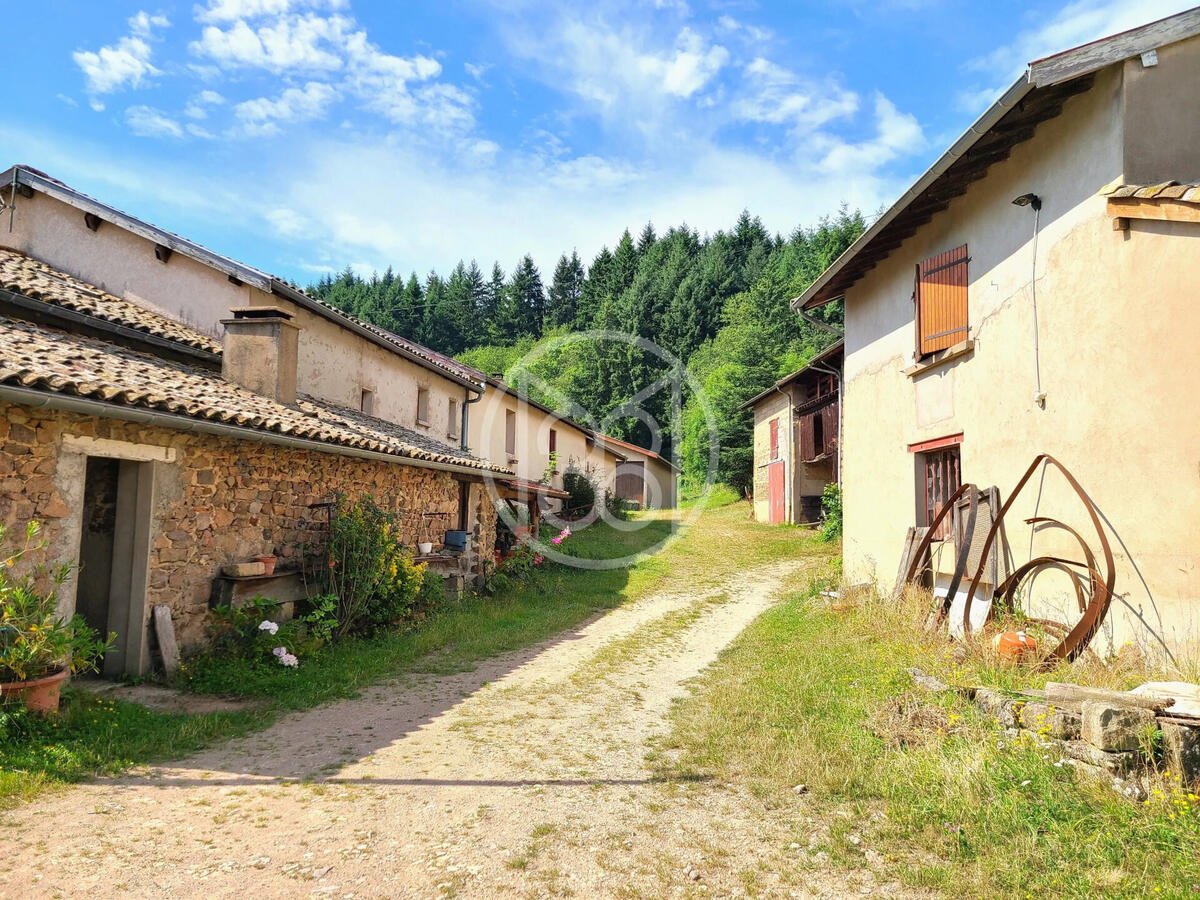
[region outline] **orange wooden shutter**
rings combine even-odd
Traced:
[[[967,338],[969,330],[967,297],[968,291],[968,253],[965,245],[930,257],[918,265],[916,291],[917,305],[918,353],[923,355],[947,348]]]

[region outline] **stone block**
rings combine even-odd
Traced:
[[[1200,728],[1180,723],[1170,722],[1161,723],[1164,768],[1173,775],[1177,775],[1186,787],[1191,788],[1200,787]]]
[[[1081,730],[1081,716],[1047,702],[1031,701],[1023,704],[1015,713],[1020,727],[1060,740],[1074,740],[1080,738]]]
[[[1140,737],[1146,726],[1154,724],[1155,716],[1153,710],[1112,704],[1106,701],[1089,700],[1082,703],[1082,715],[1081,736],[1083,740],[1101,751],[1112,752],[1127,752],[1137,750],[1140,744]]]
[[[1138,755],[1133,752],[1113,752],[1101,750],[1094,746],[1086,740],[1063,741],[1062,748],[1064,756],[1098,768],[1111,773],[1123,773],[1131,771],[1137,765]]]
[[[1013,708],[1013,702],[1011,698],[1001,692],[983,688],[976,690],[975,700],[984,713],[998,721],[1002,726],[1011,727],[1018,723]]]

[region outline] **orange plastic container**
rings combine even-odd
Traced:
[[[1019,661],[1027,655],[1036,655],[1037,646],[1035,641],[1023,631],[1003,632],[996,635],[993,639],[993,647],[1002,658],[1014,661]]]

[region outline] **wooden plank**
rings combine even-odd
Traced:
[[[1200,223],[1200,204],[1185,201],[1166,199],[1110,198],[1107,202],[1107,211],[1110,216],[1127,219],[1131,218],[1151,220]]]
[[[1068,702],[1080,702],[1091,700],[1158,711],[1165,709],[1175,703],[1174,698],[1154,697],[1107,690],[1066,683],[1048,682],[1045,687],[1045,697],[1047,702],[1063,701]]]
[[[1038,87],[1055,85],[1098,70],[1153,49],[1200,34],[1200,7],[1170,17],[1059,53],[1031,63],[1028,72],[1028,80]]]
[[[927,527],[922,526],[908,527],[900,564],[893,592],[894,596],[898,597],[902,591],[904,579],[912,563],[914,552],[928,531]]]
[[[153,607],[153,621],[156,636],[163,662],[164,670],[167,675],[174,675],[179,669],[180,658],[174,631],[170,608],[165,605],[160,604]]]

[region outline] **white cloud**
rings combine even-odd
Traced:
[[[140,11],[128,20],[128,24],[133,35],[142,38],[150,38],[154,28],[165,28],[171,24],[165,15],[151,15],[144,11]]]
[[[196,20],[205,23],[229,22],[267,16],[279,16],[301,7],[320,8],[338,10],[346,7],[346,0],[210,0],[207,7],[197,11]]]
[[[728,15],[721,15],[717,21],[717,25],[720,30],[727,33],[737,35],[753,42],[765,42],[771,40],[774,36],[774,32],[770,29],[741,22]]]
[[[183,136],[183,129],[181,125],[162,111],[149,106],[140,105],[128,108],[125,113],[126,123],[135,134],[145,137],[169,137],[178,138]]]
[[[858,110],[859,100],[856,94],[831,82],[802,81],[795,73],[762,57],[756,57],[744,67],[744,90],[731,106],[735,117],[747,121],[781,125],[790,125],[809,129],[818,127],[835,119],[851,115]]]
[[[293,210],[285,207],[276,207],[265,212],[264,216],[280,235],[290,238],[295,237],[305,232],[308,223]]]
[[[199,40],[191,43],[188,48],[197,55],[209,57],[219,65],[230,67],[255,67],[278,73],[294,70],[311,71],[334,71],[342,68],[343,61],[340,49],[353,27],[353,20],[340,16],[325,17],[312,14],[299,16],[285,16],[255,27],[240,18],[227,28],[211,25],[205,26]]]
[[[205,89],[196,94],[185,108],[184,112],[189,118],[198,119],[205,119],[208,115],[208,107],[223,105],[226,99],[219,93],[213,90]]]
[[[275,98],[259,98],[242,102],[234,106],[234,112],[241,124],[241,133],[247,136],[269,136],[279,133],[278,124],[318,119],[337,95],[336,90],[328,84],[317,82],[309,82],[302,88],[288,88]]]
[[[925,139],[921,127],[913,115],[899,112],[893,103],[880,93],[876,93],[875,101],[876,134],[873,138],[855,143],[825,136],[818,137],[813,148],[825,151],[819,167],[837,177],[852,177],[856,174],[876,172],[886,164],[904,155],[918,152],[925,147]]]
[[[164,16],[150,16],[142,10],[128,20],[130,34],[120,39],[116,44],[103,46],[97,51],[76,50],[71,57],[85,76],[87,92],[93,95],[93,107],[103,109],[103,104],[96,97],[126,86],[136,88],[144,86],[150,78],[161,73],[151,63],[152,50],[149,42],[154,28],[165,28],[170,24]]]

